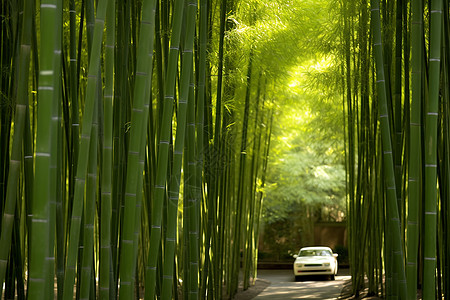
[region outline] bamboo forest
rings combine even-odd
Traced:
[[[385,299],[448,299],[450,292],[450,13],[449,1],[431,0],[2,0],[0,7],[0,281],[3,299],[228,299],[256,284],[259,261],[288,259],[292,265],[294,253],[314,242],[314,225],[328,222],[344,224],[347,239],[341,250],[346,250],[353,300],[364,294]]]

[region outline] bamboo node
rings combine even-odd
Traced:
[[[13,219],[14,218],[14,214],[6,213],[5,211],[4,216],[4,218],[9,219]]]
[[[54,4],[41,4],[40,8],[42,9],[45,8],[55,9],[58,7]]]
[[[40,86],[39,85],[38,90],[44,90],[53,91],[54,89],[54,87],[52,86]]]
[[[33,218],[32,221],[34,223],[48,223],[48,220],[47,219],[43,219]]]
[[[425,167],[428,168],[428,167],[431,168],[435,168],[438,166],[435,164],[425,164]]]
[[[54,74],[54,71],[52,70],[42,70],[38,73],[42,76],[50,76]]]

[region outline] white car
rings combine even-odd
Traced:
[[[294,255],[295,261],[293,265],[293,269],[296,280],[300,280],[301,276],[314,275],[329,275],[332,281],[334,280],[338,270],[338,265],[337,258],[338,254],[333,254],[332,250],[328,247],[305,247],[300,249],[298,255]]]

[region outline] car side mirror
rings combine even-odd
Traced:
[[[339,254],[335,253],[332,255],[336,258],[339,256],[337,255]]]
[[[293,254],[293,258],[297,258],[298,256],[296,253],[294,256]]]

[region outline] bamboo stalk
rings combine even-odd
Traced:
[[[424,266],[423,297],[427,299],[434,299],[436,296],[436,242],[437,235],[436,228],[437,217],[436,213],[437,209],[437,189],[436,185],[437,181],[437,136],[438,108],[440,88],[441,41],[442,15],[442,1],[437,0],[431,2],[431,14],[429,68],[429,98],[425,123],[425,137],[424,135],[425,149],[424,157],[425,163],[425,196],[426,194],[424,209],[425,213],[424,222],[425,229],[424,242]]]
[[[84,206],[84,232],[83,237],[84,239],[83,246],[81,270],[77,272],[81,273],[80,290],[80,299],[89,299],[91,289],[95,289],[95,287],[91,285],[91,277],[94,266],[92,263],[94,260],[94,227],[96,207],[96,197],[97,175],[97,158],[98,136],[98,113],[96,108],[94,108],[94,117],[91,132],[91,140],[89,152],[89,157],[86,190],[86,194]],[[96,106],[100,103],[99,99],[96,99]]]
[[[15,216],[17,193],[17,188],[20,172],[22,148],[22,143],[24,136],[24,129],[26,125],[26,116],[28,101],[28,81],[30,65],[31,39],[31,28],[32,10],[31,1],[25,1],[23,10],[24,14],[21,38],[21,44],[19,56],[18,81],[17,97],[14,120],[14,134],[12,143],[11,154],[6,190],[6,194],[1,227],[0,243],[3,247],[0,247],[0,283],[4,282],[6,273],[7,261],[11,247],[11,242],[14,216]]]
[[[383,162],[386,186],[386,206],[388,221],[388,230],[386,238],[392,242],[392,248],[387,251],[393,251],[393,265],[398,275],[399,299],[406,299],[406,293],[407,289],[402,247],[399,218],[398,207],[396,203],[397,196],[395,179],[390,126],[387,107],[386,84],[386,80],[384,70],[380,22],[380,12],[378,0],[371,0],[371,10],[373,37],[373,48],[376,65],[376,72],[377,88],[379,105],[380,127],[382,134]]]
[[[206,82],[207,47],[208,41],[208,4],[207,0],[200,0],[199,15],[199,30],[198,61],[198,67],[196,68],[198,75],[197,92],[196,96],[197,100],[195,108],[196,108],[196,134],[197,138],[196,153],[196,170],[195,179],[196,177],[195,188],[196,194],[195,196],[199,209],[203,199],[203,188],[202,188],[204,164],[204,152],[206,147],[204,135],[205,119]],[[203,272],[201,272],[200,285],[200,294],[202,298],[206,293],[206,285],[207,273],[205,270],[205,263],[203,260]],[[200,228],[201,224],[199,224],[199,232]]]
[[[146,270],[146,284],[145,297],[148,299],[153,299],[155,294],[156,286],[156,270],[160,247],[161,235],[162,216],[167,173],[169,157],[169,145],[171,137],[171,131],[175,85],[181,29],[182,19],[184,7],[184,0],[175,0],[173,15],[172,33],[169,53],[164,92],[165,96],[159,138],[159,145],[157,163],[157,170],[154,190],[153,191],[153,204],[151,220],[150,245]]]
[[[124,225],[121,238],[122,244],[122,251],[120,257],[120,293],[119,295],[121,299],[131,299],[134,293],[134,287],[136,264],[136,252],[135,248],[137,244],[135,233],[140,228],[136,228],[136,219],[140,220],[140,214],[136,214],[136,205],[142,200],[136,198],[137,194],[142,192],[136,190],[143,179],[143,165],[139,163],[140,158],[145,149],[145,132],[144,128],[147,128],[149,106],[153,64],[153,52],[155,7],[156,1],[144,1],[137,57],[137,65],[133,107],[131,119],[132,125],[130,139],[130,146],[128,152],[126,186],[124,216]]]
[[[422,144],[421,131],[422,83],[422,13],[422,0],[416,0],[412,2],[412,28],[411,38],[412,46],[412,89],[411,117],[410,124],[410,145],[409,149],[410,153],[408,188],[408,215],[407,238],[407,269],[408,299],[415,298],[417,291],[417,274],[418,270],[417,266],[418,256],[419,232],[419,204],[421,201],[421,150]]]
[[[101,191],[102,189],[101,200],[100,253],[99,262],[100,260],[99,275],[99,297],[102,299],[109,299],[111,286],[110,287],[111,253],[111,215],[112,205],[111,201],[112,181],[113,149],[113,116],[114,94],[114,59],[116,19],[115,5],[115,1],[111,1],[108,6],[106,15],[105,68],[105,87],[103,99],[104,120],[103,129],[104,134],[103,137]]]
[[[193,1],[187,1],[185,20],[186,31],[182,54],[180,93],[177,114],[177,125],[173,161],[169,191],[167,219],[167,225],[164,248],[165,249],[163,266],[162,299],[172,299],[172,294],[173,272],[174,268],[178,205],[180,190],[181,174],[183,150],[185,142],[185,128],[190,126],[187,121],[188,106],[194,106],[193,99],[189,99],[190,84],[193,62],[193,49],[195,25],[195,19],[197,11],[197,4]],[[190,259],[191,273],[191,280],[198,277],[198,259],[191,260],[192,255]],[[194,283],[190,283],[189,298],[198,299],[198,285],[196,280]],[[186,146],[190,147],[188,153],[192,154],[191,160],[194,156],[193,140],[194,136],[191,134]],[[194,206],[192,195],[186,195],[190,206]],[[195,172],[185,172],[188,180],[195,175]],[[198,237],[198,230],[189,229],[189,237],[196,232]],[[195,236],[193,242],[189,244],[199,247]],[[192,257],[198,257],[198,254],[194,252]],[[190,217],[195,220],[195,215]],[[190,161],[190,167],[194,161]],[[191,102],[189,105],[188,100]]]
[[[58,143],[52,140],[56,134],[52,125],[52,118],[56,103],[57,92],[55,76],[59,70],[55,69],[54,53],[58,48],[57,39],[58,1],[43,1],[40,7],[41,19],[41,32],[38,97],[39,98],[37,110],[40,117],[37,121],[36,146],[35,153],[35,169],[40,173],[35,173],[33,194],[32,219],[32,228],[30,261],[28,295],[29,299],[50,298],[48,286],[53,284],[48,275],[53,273],[50,269],[49,259],[53,254],[53,240],[51,224],[52,207],[50,200],[53,196],[55,186],[51,181],[52,177],[50,168],[53,154],[52,143]]]
[[[100,60],[101,48],[105,17],[107,8],[107,1],[100,1],[97,10],[89,68],[87,89],[85,97],[85,108],[83,116],[83,124],[79,148],[79,155],[77,161],[76,175],[74,193],[69,239],[67,251],[67,258],[64,281],[64,299],[69,299],[73,298],[73,289],[75,281],[75,268],[78,258],[78,246],[80,233],[81,219],[83,208],[83,201],[87,168],[88,162],[91,132],[96,93],[97,93],[96,87],[98,79],[98,72],[100,65]]]

